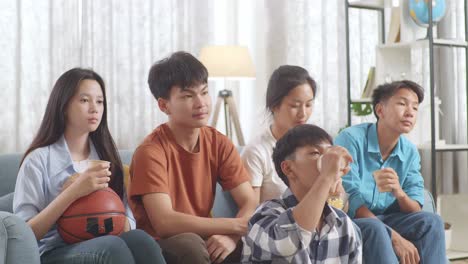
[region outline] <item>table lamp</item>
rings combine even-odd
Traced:
[[[255,71],[253,63],[246,46],[207,46],[201,49],[199,58],[208,70],[209,75],[209,79],[216,79],[220,78],[224,80],[225,85],[223,90],[219,91],[216,102],[211,126],[216,127],[222,102],[223,102],[224,106],[226,134],[231,140],[233,138],[232,129],[233,124],[236,133],[239,145],[241,146],[245,145],[245,143],[240,124],[237,110],[235,102],[232,96],[232,91],[227,88],[228,81],[244,79],[255,79]]]

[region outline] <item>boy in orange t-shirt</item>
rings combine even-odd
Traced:
[[[143,229],[158,240],[168,263],[220,263],[226,260],[240,261],[240,237],[246,233],[247,223],[257,204],[248,174],[232,142],[214,128],[206,126],[211,110],[211,99],[208,93],[207,81],[208,73],[203,64],[190,54],[183,52],[176,52],[169,57],[158,62],[152,66],[149,73],[148,82],[151,92],[157,100],[160,110],[168,115],[169,121],[156,128],[135,151],[130,168],[129,201],[139,228]],[[239,208],[236,218],[211,218],[210,214],[214,201],[217,181],[226,190],[230,191]]]

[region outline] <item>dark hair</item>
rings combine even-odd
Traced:
[[[103,104],[104,108],[102,119],[97,129],[89,134],[98,154],[101,159],[111,162],[111,179],[108,185],[123,199],[123,167],[114,142],[109,131],[107,123],[107,111],[105,87],[103,79],[95,72],[89,69],[77,68],[73,68],[60,76],[56,82],[50,95],[46,109],[39,129],[34,139],[22,158],[21,163],[23,162],[27,155],[36,149],[50,145],[58,141],[65,131],[66,120],[65,113],[71,99],[78,90],[82,80],[94,80],[99,83],[102,90],[104,100]]]
[[[424,91],[422,87],[418,84],[412,81],[408,80],[403,80],[399,81],[396,81],[379,85],[373,92],[372,97],[372,101],[374,112],[374,114],[378,120],[379,118],[376,112],[376,106],[378,103],[387,101],[390,98],[400,89],[408,89],[413,91],[417,95],[418,99],[418,103],[421,103],[424,99]]]
[[[272,74],[269,80],[266,96],[266,108],[271,112],[276,106],[280,105],[284,97],[288,95],[289,92],[299,85],[305,84],[309,84],[312,89],[314,97],[316,96],[316,92],[317,86],[315,81],[309,74],[307,70],[303,68],[298,66],[288,65],[283,65],[276,69]]]
[[[178,86],[183,89],[197,85],[207,83],[208,76],[208,72],[206,68],[199,60],[189,53],[181,51],[173,53],[170,57],[161,60],[152,65],[148,77],[148,84],[153,96],[157,99],[161,98],[168,99],[170,94],[170,91],[173,86]]]
[[[314,125],[308,124],[304,124],[295,127],[291,129],[282,137],[278,140],[275,147],[273,151],[272,157],[275,167],[277,173],[284,183],[289,187],[289,180],[283,172],[281,168],[281,163],[285,160],[291,159],[293,160],[295,159],[294,154],[297,149],[301,147],[308,146],[315,146],[325,142],[333,144],[333,141],[331,137],[326,131],[319,127]]]

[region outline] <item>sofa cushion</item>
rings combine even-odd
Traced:
[[[223,191],[221,185],[217,184],[214,204],[212,209],[212,213],[213,217],[226,217],[230,218],[235,217],[238,211],[238,208],[229,191]]]
[[[18,153],[11,154],[4,154],[0,155],[0,166],[1,170],[0,175],[1,182],[0,187],[0,197],[10,193],[14,191],[15,186],[16,182],[16,178],[19,170],[19,164],[21,157],[22,159],[22,154]]]
[[[122,164],[125,165],[130,165],[132,158],[133,154],[133,150],[119,150],[119,154],[121,159]]]
[[[13,199],[14,193],[12,192],[8,194],[0,197],[0,211],[4,211],[8,212],[13,213],[12,206]]]

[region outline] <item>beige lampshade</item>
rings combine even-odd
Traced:
[[[247,47],[243,46],[207,46],[201,49],[199,58],[208,70],[209,76],[211,78],[227,78],[231,79],[244,78],[255,78],[255,71],[253,63],[248,51]]]

